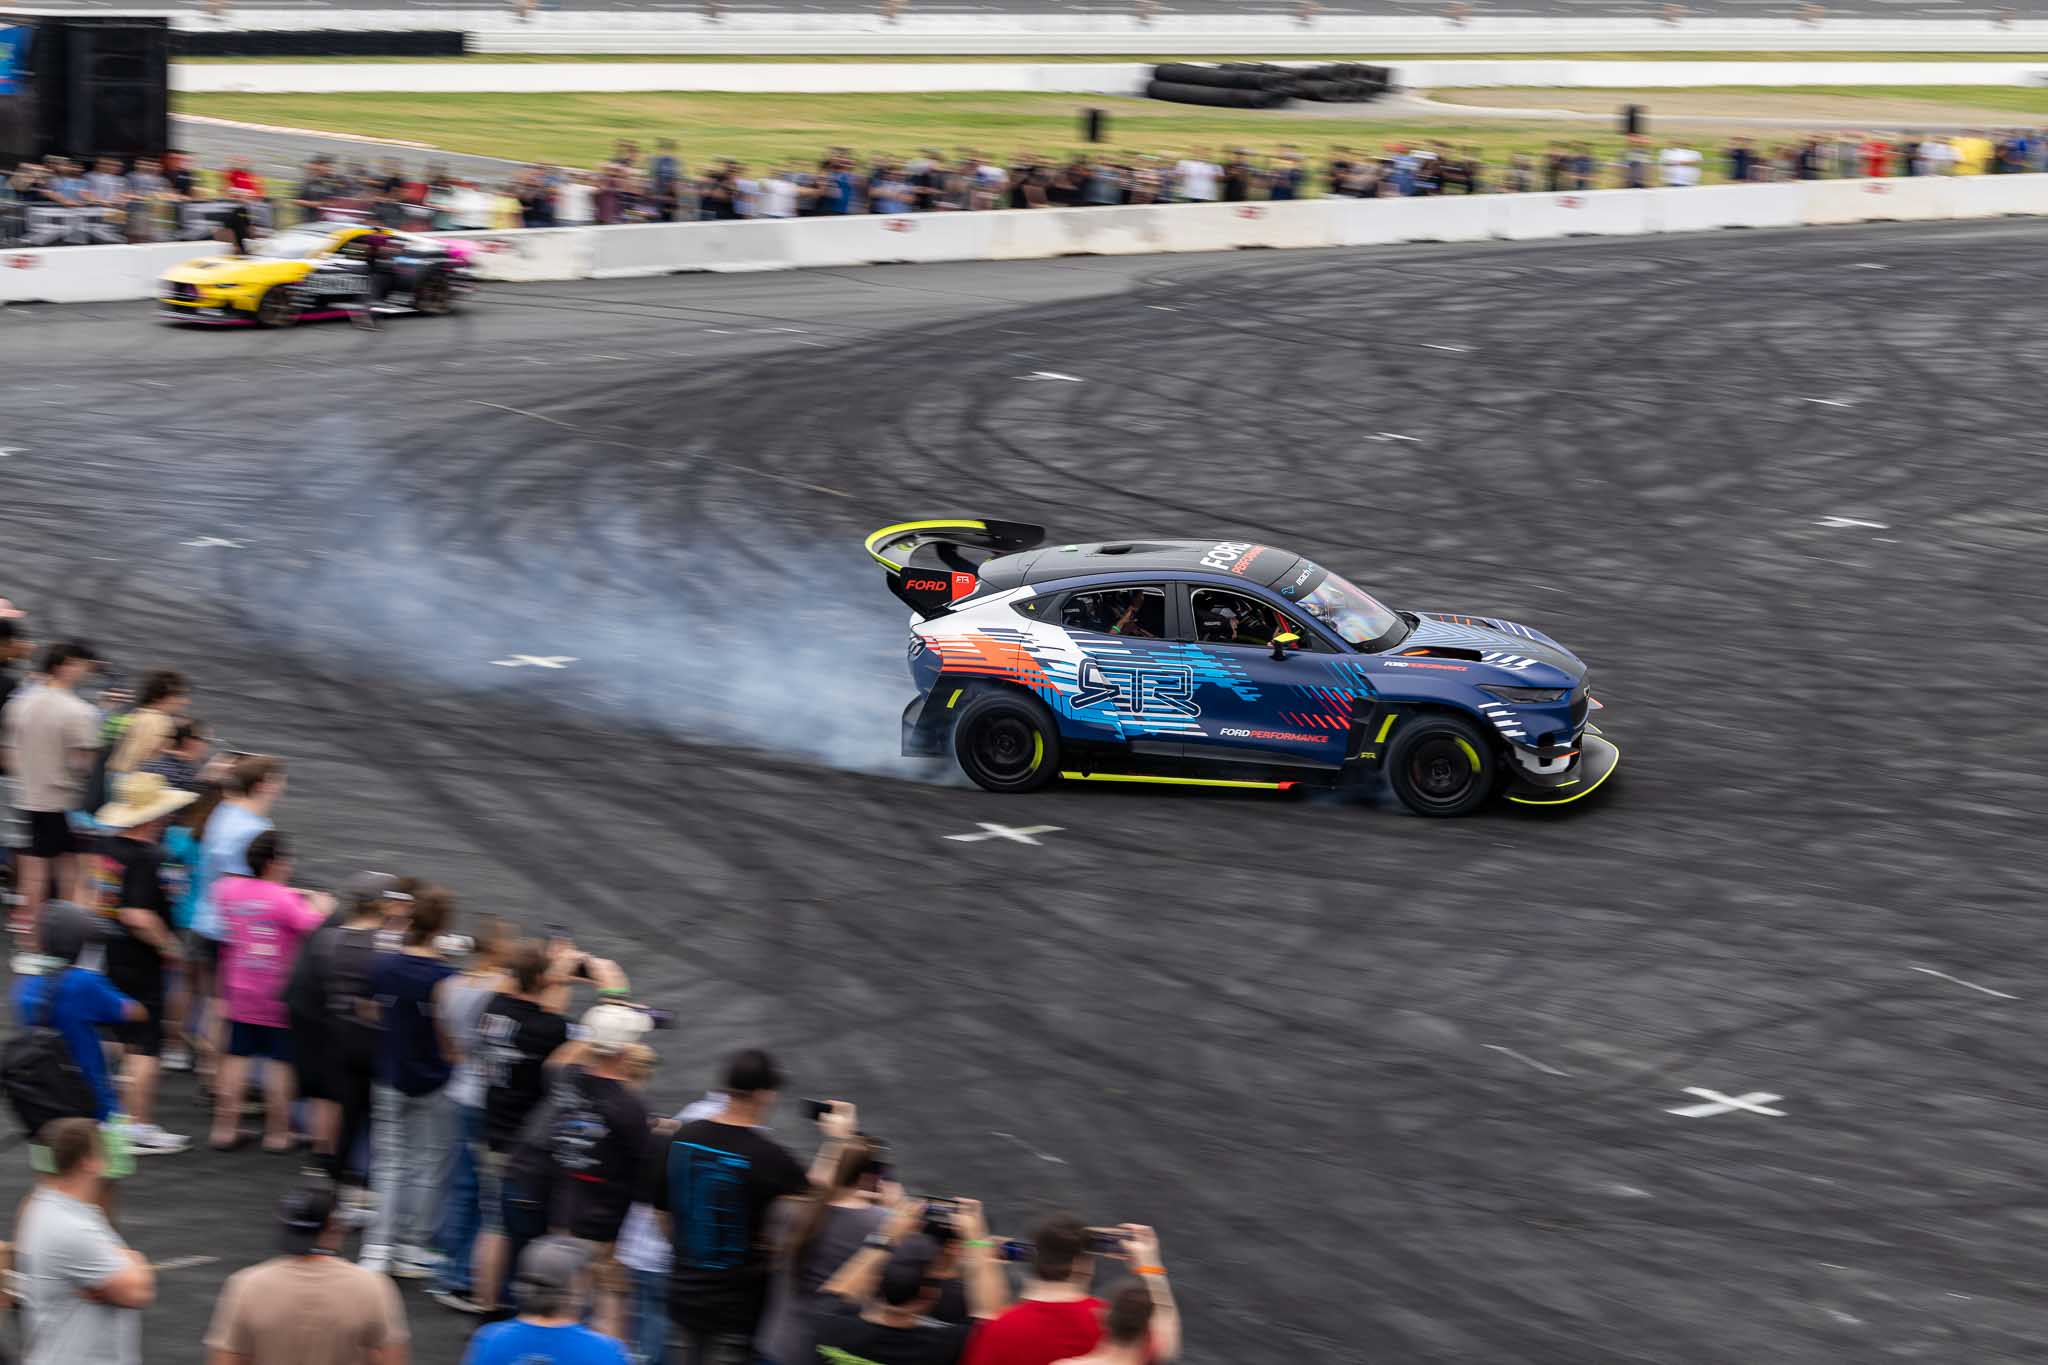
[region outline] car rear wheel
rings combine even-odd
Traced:
[[[986,790],[1005,793],[1027,792],[1045,785],[1058,772],[1059,738],[1056,723],[1045,706],[1027,694],[1007,689],[980,693],[965,705],[953,729],[953,750],[962,769],[971,780]]]
[[[453,307],[453,295],[447,276],[438,272],[424,275],[414,291],[413,302],[415,310],[423,315],[440,316],[450,313]]]
[[[262,326],[280,328],[292,326],[299,320],[300,308],[289,285],[278,285],[267,290],[259,299],[256,310],[256,320]]]
[[[1406,722],[1405,732],[1397,737],[1389,753],[1386,770],[1395,793],[1408,808],[1420,815],[1439,817],[1464,815],[1481,806],[1494,794],[1501,770],[1492,744],[1476,725],[1456,716],[1425,713]]]

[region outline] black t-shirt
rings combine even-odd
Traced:
[[[544,1060],[568,1040],[568,1021],[533,1002],[500,993],[486,1007],[477,1024],[478,1058],[486,1087],[486,1141],[492,1151],[505,1151],[545,1092]]]
[[[169,900],[161,878],[163,854],[157,845],[116,835],[104,838],[100,845],[96,877],[100,908],[110,914],[120,909],[135,908],[154,913],[168,935]],[[164,989],[163,960],[156,948],[126,927],[106,945],[107,976],[117,988],[144,1004],[159,1015]]]
[[[551,1225],[566,1230],[568,1235],[598,1243],[614,1242],[640,1184],[642,1167],[653,1155],[647,1110],[639,1095],[620,1082],[573,1068],[562,1078],[571,1097],[557,1111],[548,1137],[554,1185]]]
[[[679,1322],[698,1331],[752,1331],[761,1316],[769,1280],[770,1252],[764,1244],[766,1214],[775,1199],[809,1190],[808,1174],[786,1150],[759,1130],[702,1119],[683,1126],[649,1164],[642,1199],[672,1216],[673,1258],[670,1282],[670,1310]]]
[[[846,1299],[833,1299],[819,1311],[816,1322],[817,1361],[824,1362],[843,1360],[848,1356],[878,1365],[954,1365],[961,1358],[973,1329],[972,1323],[949,1324],[926,1320],[910,1327],[890,1327],[865,1320],[858,1305]]]

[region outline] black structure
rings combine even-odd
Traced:
[[[1340,63],[1309,67],[1288,67],[1265,63],[1242,62],[1217,64],[1169,63],[1156,65],[1146,91],[1149,98],[1217,107],[1257,109],[1275,107],[1295,99],[1325,102],[1367,102],[1387,92],[1391,82],[1390,68],[1354,63]]]
[[[0,15],[0,52],[5,58],[5,75],[0,75],[0,167],[9,168],[25,159],[62,155],[82,159],[104,154],[127,158],[161,155],[168,145],[168,98],[169,20],[161,17],[106,17],[46,14]]]
[[[172,35],[174,56],[211,57],[371,56],[384,57],[435,57],[464,55],[467,50],[468,34],[459,31],[307,30],[234,30],[202,32],[180,31]]]

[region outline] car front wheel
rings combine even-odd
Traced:
[[[1394,792],[1408,808],[1420,815],[1439,817],[1464,815],[1476,809],[1493,795],[1501,772],[1492,744],[1476,725],[1456,716],[1425,713],[1406,722],[1406,732],[1397,736],[1389,753],[1386,770]]]
[[[280,328],[292,326],[299,320],[300,308],[291,287],[287,285],[278,285],[267,290],[259,299],[256,310],[256,321],[265,327]]]
[[[953,748],[957,761],[971,781],[991,792],[1012,793],[1031,791],[1045,785],[1058,772],[1059,738],[1056,723],[1047,708],[1033,697],[1018,691],[985,691],[966,704],[953,729]]]

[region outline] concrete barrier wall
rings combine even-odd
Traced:
[[[506,283],[947,261],[1039,259],[1071,255],[1208,252],[1249,248],[1287,248],[1632,235],[1712,229],[2048,215],[2048,174],[1992,177],[1824,181],[1743,186],[1372,200],[1326,199],[1274,203],[1176,205],[569,228],[450,234],[477,243],[476,268],[484,279]],[[160,272],[172,264],[209,253],[193,243],[0,251],[0,303],[105,301],[151,297]]]
[[[1152,69],[1139,63],[660,63],[449,62],[276,63],[272,64],[182,62],[171,67],[171,89],[186,93],[610,93],[633,92],[835,93],[1040,92],[1139,96]]]
[[[1986,10],[1966,19],[1900,20],[1834,16],[1815,24],[1790,19],[1688,18],[1674,26],[1651,17],[1570,19],[1478,15],[1459,25],[1434,12],[1410,16],[1322,14],[1306,25],[1286,11],[1263,14],[1158,14],[1148,23],[1132,13],[1004,13],[999,3],[987,13],[919,13],[915,6],[892,22],[880,13],[729,10],[713,21],[695,10],[545,11],[521,21],[509,7],[340,9],[322,5],[252,8],[230,7],[224,19],[185,9],[172,16],[175,27],[191,31],[302,29],[463,30],[478,52],[770,54],[1072,54],[1438,54],[1518,52],[1817,51],[2007,52],[2021,58],[2048,51],[2048,22],[2029,18],[2002,25]]]
[[[0,304],[22,301],[59,302],[99,302],[154,297],[157,278],[173,265],[216,252],[203,243],[179,243],[8,250],[0,251]]]
[[[473,62],[251,64],[188,62],[172,66],[171,88],[189,93],[557,93],[671,91],[766,93],[1040,92],[1141,96],[1152,69],[1145,64],[1093,62],[1035,63],[507,63]],[[1418,61],[1395,64],[1395,83],[1413,89],[1468,87],[1664,88],[1708,86],[2034,86],[2048,84],[2048,64],[1988,62],[1728,62]]]

